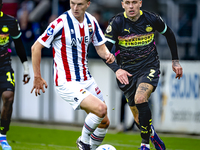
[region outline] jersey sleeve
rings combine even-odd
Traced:
[[[58,18],[51,23],[49,25],[44,32],[38,39],[38,43],[39,42],[44,46],[48,48],[50,48],[51,45],[54,39],[56,38],[57,34],[58,33],[62,30],[63,26],[63,21],[62,17],[60,17]]]
[[[21,35],[20,27],[18,22],[15,18],[12,23],[12,25],[10,29],[10,36],[14,39],[18,39]]]
[[[165,22],[163,21],[162,17],[156,14],[155,17],[155,28],[159,33],[164,34],[167,30],[167,26]]]
[[[94,23],[93,21],[94,25],[94,32],[92,40],[94,46],[99,46],[105,43],[106,41],[105,37],[96,19],[94,17]]]
[[[113,18],[109,23],[109,24],[105,32],[105,36],[107,41],[113,44],[115,44],[118,40],[118,35],[117,37],[118,33],[118,26],[117,21],[118,19]]]

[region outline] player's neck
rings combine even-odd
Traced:
[[[140,12],[139,14],[133,17],[128,17],[128,19],[129,19],[134,22],[135,22],[139,19],[140,15]]]
[[[83,17],[75,18],[77,19],[79,23],[83,23],[84,19],[84,15]]]

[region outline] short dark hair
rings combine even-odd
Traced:
[[[0,4],[2,4],[2,0],[0,0]]]

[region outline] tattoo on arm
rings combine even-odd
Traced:
[[[172,60],[173,67],[174,66],[178,66],[179,64],[179,60]]]

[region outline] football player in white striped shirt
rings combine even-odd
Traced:
[[[95,81],[88,70],[87,59],[87,53],[88,45],[92,42],[99,56],[104,59],[106,63],[112,63],[116,60],[104,44],[106,40],[100,28],[98,23],[94,17],[85,11],[90,6],[90,0],[70,0],[70,7],[71,9],[61,15],[50,24],[45,31],[32,46],[32,62],[34,74],[34,84],[31,93],[35,90],[35,96],[40,95],[40,89],[44,94],[44,85],[47,89],[47,83],[41,76],[40,67],[41,55],[41,51],[44,46],[48,48],[52,45],[54,61],[54,80],[55,86],[60,96],[72,106],[74,110],[83,109],[87,114],[80,138],[77,141],[78,149],[85,150],[96,149],[102,142],[106,134],[109,124],[109,120],[107,116],[107,107],[104,101],[103,96]]]

